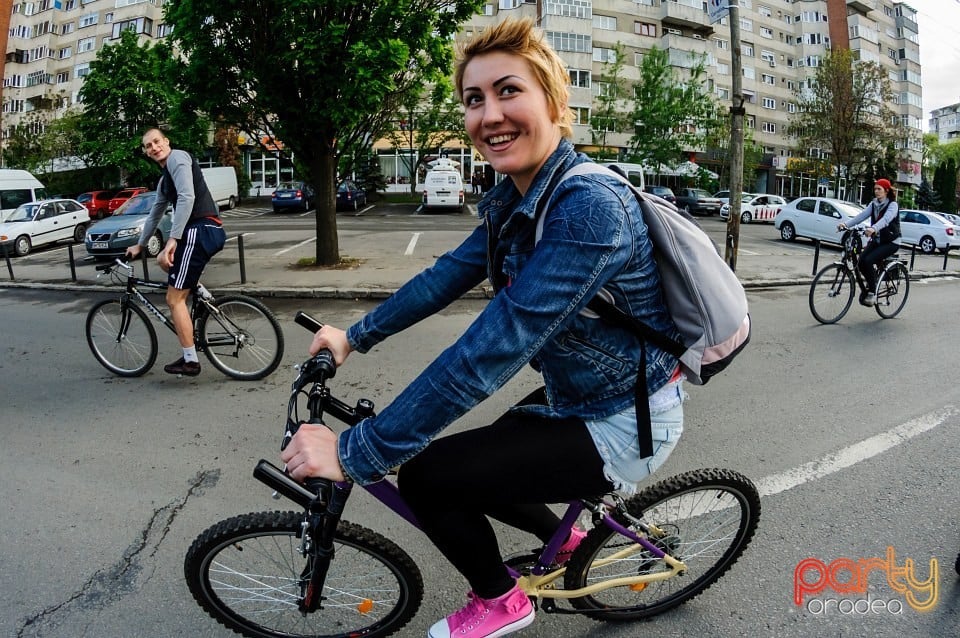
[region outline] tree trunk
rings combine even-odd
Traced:
[[[316,232],[316,265],[337,265],[340,260],[336,219],[336,155],[331,149],[320,153],[312,158],[310,164],[310,172],[317,198],[315,204]]]

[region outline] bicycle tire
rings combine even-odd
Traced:
[[[879,276],[875,304],[875,310],[881,318],[893,318],[901,312],[906,303],[909,293],[909,274],[905,266],[900,261],[887,266]]]
[[[258,380],[264,378],[276,369],[282,359],[284,347],[284,339],[281,326],[271,311],[259,301],[249,297],[239,295],[224,297],[215,301],[215,313],[205,312],[198,324],[198,342],[213,365],[223,373],[237,380]]]
[[[310,578],[310,562],[299,553],[302,513],[275,511],[245,514],[221,521],[203,532],[192,544],[185,557],[184,574],[193,597],[208,614],[223,625],[244,636],[262,638],[386,636],[405,626],[416,613],[423,598],[423,582],[419,569],[410,557],[393,542],[370,530],[344,521],[340,521],[334,540],[335,557],[329,567],[319,610],[305,615],[297,609],[302,587]]]
[[[809,295],[809,308],[814,318],[822,324],[833,324],[840,320],[848,311],[853,301],[856,288],[853,275],[848,268],[839,264],[829,264],[819,271],[811,284]]]
[[[125,303],[116,299],[100,301],[92,307],[87,316],[85,327],[87,342],[95,358],[108,370],[120,376],[127,377],[141,376],[152,367],[158,354],[158,343],[155,329],[143,310],[129,302]]]
[[[674,476],[645,489],[626,501],[627,513],[667,532],[667,537],[652,541],[673,556],[685,562],[687,569],[683,574],[641,586],[614,587],[587,596],[570,599],[571,604],[592,619],[604,621],[633,621],[652,617],[674,608],[695,597],[713,584],[736,562],[750,542],[759,524],[760,497],[752,481],[738,473],[722,469],[700,469]],[[641,551],[595,567],[593,562],[634,543],[603,525],[599,525],[591,530],[572,555],[567,567],[564,583],[565,590],[577,589],[615,577],[670,570],[666,564],[639,546]],[[631,526],[620,513],[614,512],[615,520],[626,526]]]

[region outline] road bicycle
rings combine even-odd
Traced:
[[[809,293],[809,307],[814,317],[823,324],[833,324],[845,316],[852,304],[856,289],[860,291],[859,299],[862,304],[867,291],[863,276],[858,267],[861,253],[863,232],[857,227],[846,231],[842,237],[841,245],[843,250],[841,260],[830,264],[821,269],[814,278]],[[895,254],[885,259],[880,266],[875,293],[874,308],[881,318],[892,318],[900,313],[907,301],[910,283],[908,270],[904,262]]]
[[[312,478],[301,485],[268,461],[260,460],[253,476],[299,506],[303,511],[271,511],[239,515],[212,525],[194,540],[184,559],[184,575],[195,601],[218,622],[240,634],[252,637],[387,636],[401,629],[416,615],[425,589],[419,568],[406,552],[383,535],[340,518],[354,484]],[[556,531],[545,547],[508,556],[505,562],[523,590],[546,613],[579,613],[600,621],[635,621],[655,616],[690,600],[716,582],[740,557],[756,532],[760,515],[760,496],[751,480],[728,469],[699,469],[663,480],[626,499],[614,493],[569,503]],[[300,426],[299,405],[305,400],[310,422],[321,423],[325,414],[351,426],[374,414],[373,402],[360,398],[353,407],[334,397],[327,384],[337,370],[329,351],[322,351],[300,365],[289,399],[282,449]],[[416,527],[417,520],[401,497],[392,477],[364,487],[376,500]],[[564,566],[555,564],[557,553],[578,520],[590,530]],[[322,324],[300,312],[295,321],[315,332]]]
[[[241,294],[214,298],[201,284],[192,291],[191,318],[193,322],[196,346],[218,370],[237,380],[256,380],[264,378],[276,369],[283,355],[284,339],[280,324],[270,310],[259,301]],[[135,377],[145,374],[155,362],[159,350],[156,331],[141,305],[166,327],[176,333],[172,320],[143,294],[140,289],[166,290],[168,284],[140,279],[133,275],[133,266],[117,258],[113,263],[96,266],[99,275],[108,274],[119,283],[125,282],[125,290],[118,299],[101,300],[92,307],[86,318],[86,338],[93,355],[108,370],[120,376]]]

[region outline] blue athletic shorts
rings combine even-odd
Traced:
[[[226,235],[221,225],[210,219],[200,219],[188,224],[176,248],[173,265],[168,273],[168,286],[179,289],[193,289],[199,281],[205,267],[212,257],[223,248],[226,240]]]

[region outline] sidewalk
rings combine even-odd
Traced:
[[[379,245],[366,234],[343,233],[340,238],[340,255],[356,261],[348,268],[298,268],[296,255],[292,253],[281,255],[259,248],[252,240],[244,250],[242,263],[236,239],[232,239],[206,270],[203,283],[217,294],[239,292],[258,297],[364,299],[384,299],[417,273],[430,266],[444,249],[439,246],[432,250],[419,250],[413,255],[398,254],[394,247]],[[747,289],[802,285],[809,285],[813,277],[815,252],[811,244],[774,244],[767,255],[740,251],[737,262],[737,274]],[[73,282],[66,250],[56,265],[13,259],[12,265],[16,279],[11,282],[5,262],[0,257],[0,288],[19,288],[88,291],[121,288],[118,284],[96,274],[92,263],[82,261],[86,251],[74,246],[77,279]],[[952,255],[944,268],[943,255],[916,255],[911,279],[960,276],[960,258]],[[482,299],[491,296],[491,288],[485,284],[471,291],[466,298]],[[838,258],[835,250],[825,250],[819,254],[818,269]],[[157,280],[163,274],[151,259],[148,264],[150,279]],[[143,277],[143,266],[137,264],[137,275]],[[909,266],[910,252],[901,251]],[[455,245],[455,238],[449,238],[449,245]]]

